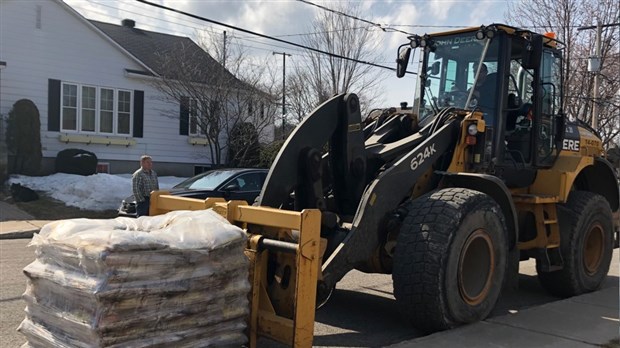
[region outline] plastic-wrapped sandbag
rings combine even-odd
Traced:
[[[109,220],[78,219],[58,221],[46,225],[30,244],[36,247],[36,260],[24,269],[29,283],[23,297],[27,304],[26,317],[18,329],[28,338],[27,347],[197,347],[231,345],[238,346],[248,341],[243,333],[249,309],[247,296],[250,289],[248,278],[248,261],[244,254],[246,239],[245,233],[211,210],[201,211],[178,211],[159,216],[134,219],[120,218]]]

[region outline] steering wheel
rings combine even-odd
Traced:
[[[447,94],[451,97],[453,103],[451,104],[454,105],[463,107],[466,105],[464,105],[467,100],[469,93],[464,91],[452,91]]]

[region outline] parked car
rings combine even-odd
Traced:
[[[169,190],[171,194],[190,198],[205,199],[209,197],[221,197],[227,200],[246,200],[248,204],[252,204],[260,193],[268,172],[266,169],[229,168],[231,169],[218,169],[199,174],[176,185]],[[133,195],[123,200],[118,210],[118,216],[136,217],[136,203]]]

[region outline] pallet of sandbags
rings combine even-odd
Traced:
[[[30,244],[35,247],[36,260],[23,270],[29,282],[23,297],[27,304],[25,318],[18,330],[26,336],[30,347],[184,347],[239,346],[248,341],[244,332],[249,311],[248,294],[250,287],[248,279],[248,261],[244,253],[247,234],[211,210],[199,211],[174,211],[164,215],[136,219],[120,218],[109,220],[76,219],[59,221],[46,225]]]

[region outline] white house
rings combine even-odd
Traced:
[[[223,69],[217,62],[188,38],[141,30],[134,21],[126,20],[118,25],[88,20],[60,0],[1,0],[0,5],[0,66],[0,114],[6,116],[15,102],[23,98],[33,100],[40,113],[43,157],[43,174],[52,173],[57,152],[69,148],[78,148],[90,151],[97,155],[101,169],[114,173],[129,173],[137,168],[139,158],[143,153],[153,156],[159,175],[189,176],[212,166],[206,139],[192,133],[191,119],[187,107],[167,101],[148,79],[158,79],[159,73],[154,54],[163,49],[171,49],[176,43],[195,48],[207,71],[211,69]]]

